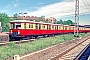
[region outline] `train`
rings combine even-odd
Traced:
[[[32,37],[37,38],[39,36],[43,36],[43,37],[56,35],[57,34],[63,34],[70,33],[74,33],[75,26],[74,25],[70,25],[56,24],[50,23],[38,22],[26,20],[12,20],[14,21],[10,21],[10,26],[9,35],[10,39],[14,38],[23,37],[31,38]],[[79,26],[78,32],[81,33],[86,32],[90,32],[90,28],[85,27],[83,26]]]

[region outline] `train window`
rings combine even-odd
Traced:
[[[29,28],[33,28],[33,24],[29,24]]]
[[[71,30],[71,27],[69,27],[69,30]]]
[[[41,24],[39,24],[39,29],[41,29]]]
[[[38,29],[38,24],[36,24],[36,29]]]
[[[59,26],[59,30],[62,30],[63,28],[63,26]]]
[[[65,30],[67,30],[67,27],[65,27]]]
[[[45,28],[45,25],[42,25],[42,28]]]
[[[55,26],[55,30],[57,30],[57,26]]]
[[[24,29],[26,29],[26,23],[24,23]]]
[[[58,31],[58,27],[57,25],[57,29]]]
[[[49,25],[49,31],[51,29],[51,25]]]
[[[31,27],[29,23],[29,29]]]
[[[16,29],[21,29],[21,23],[16,23]]]
[[[54,26],[52,26],[52,29],[54,29]]]
[[[31,24],[31,28],[33,28],[33,24]]]
[[[36,24],[36,29],[41,29],[41,24]]]
[[[15,28],[15,24],[13,23],[11,23],[11,29],[14,29]]]
[[[49,25],[47,25],[47,30],[49,30]]]

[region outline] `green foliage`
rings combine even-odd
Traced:
[[[14,20],[18,20],[18,16],[20,16],[16,13],[15,15],[14,13]]]
[[[35,21],[32,19],[30,19],[30,21]]]
[[[57,21],[57,24],[63,24],[63,21],[60,19],[61,20]]]
[[[0,13],[0,20],[2,28],[3,33],[4,32],[8,32],[9,30],[9,23],[11,19],[9,18],[7,14],[3,13]]]
[[[11,42],[7,45],[11,47],[13,46],[17,46],[15,44],[15,42]]]
[[[40,22],[40,20],[38,19],[35,20],[36,22]]]
[[[59,24],[70,25],[74,24],[75,23],[70,20],[64,21],[62,21],[61,18],[58,22],[57,20],[57,24]]]

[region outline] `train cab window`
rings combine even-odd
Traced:
[[[14,29],[15,28],[15,24],[13,23],[11,23],[11,29]]]
[[[21,23],[16,23],[16,29],[21,29]]]

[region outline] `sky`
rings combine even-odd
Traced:
[[[26,15],[29,16],[27,15],[32,16],[38,16],[39,17],[43,15],[47,18],[49,17],[53,17],[57,19],[58,20],[62,19],[63,20],[69,20],[69,19],[73,21],[74,23],[75,19],[75,16],[74,18],[75,14],[75,0],[1,0],[0,3],[0,13],[5,13],[9,15],[7,16],[13,16],[16,12],[18,15],[21,9],[22,13],[28,13],[24,15]],[[80,17],[79,20],[80,25],[90,24],[90,0],[78,0],[80,1],[79,6],[80,4],[79,9],[79,14],[80,12],[79,17]],[[86,3],[86,7],[85,5]]]

